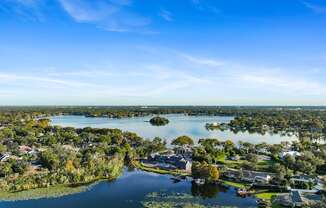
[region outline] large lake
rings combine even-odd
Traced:
[[[162,175],[135,170],[125,170],[122,176],[115,181],[107,182],[100,182],[87,191],[80,193],[57,198],[41,199],[10,202],[0,202],[0,208],[88,208],[92,207],[97,208],[141,208],[143,202],[157,201],[185,203],[193,203],[212,206],[216,207],[220,206],[237,207],[256,207],[255,198],[251,197],[243,198],[237,196],[234,188],[215,185],[210,185],[198,186],[192,183],[190,179],[175,183],[169,175]]]
[[[179,136],[184,135],[190,136],[197,141],[201,138],[217,138],[221,140],[230,139],[236,143],[241,140],[253,143],[257,143],[266,142],[271,144],[278,143],[282,141],[287,141],[296,140],[296,136],[283,136],[276,134],[272,135],[268,133],[264,135],[254,133],[242,132],[236,134],[228,130],[226,131],[220,131],[218,130],[210,131],[205,128],[205,123],[222,122],[226,123],[233,119],[233,117],[219,116],[190,116],[169,114],[163,116],[169,119],[169,124],[165,126],[153,126],[148,122],[152,116],[142,117],[117,119],[107,118],[95,118],[80,116],[59,116],[51,117],[52,123],[54,125],[66,126],[82,128],[85,127],[108,128],[117,128],[126,131],[134,132],[145,138],[151,139],[155,137],[160,137],[165,139],[169,142],[173,139]]]

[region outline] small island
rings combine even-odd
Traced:
[[[153,117],[152,120],[151,118],[149,122],[153,125],[156,126],[163,126],[168,124],[169,122],[169,120],[167,118],[156,116],[157,117]]]

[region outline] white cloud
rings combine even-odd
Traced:
[[[302,4],[309,9],[316,13],[326,13],[326,7],[310,3],[306,1],[302,1]]]
[[[53,85],[72,87],[90,86],[94,86],[94,85],[77,81],[60,79],[56,79],[48,77],[43,77],[45,76],[40,77],[31,75],[24,75],[14,74],[4,73],[0,73],[0,78],[2,82],[19,83],[19,81],[24,81],[30,84],[35,84],[42,88],[43,85],[39,83],[55,84]]]
[[[225,62],[219,60],[206,58],[192,56],[190,55],[182,54],[181,56],[185,58],[188,61],[195,64],[199,65],[203,65],[213,67],[220,67],[225,65]]]
[[[151,19],[142,15],[142,14],[136,12],[132,5],[132,0],[57,0],[62,7],[76,22],[93,24],[105,30],[119,32],[131,32],[154,33],[145,28],[151,24]],[[0,0],[0,10],[7,12],[15,13],[25,18],[38,20],[43,21],[46,14],[43,7],[46,3],[45,1],[37,0]]]
[[[37,21],[42,21],[45,19],[43,14],[41,11],[40,7],[42,7],[42,3],[41,0],[1,0],[0,3],[0,12],[1,10],[8,13],[14,13],[20,16],[25,19]]]
[[[321,95],[326,93],[326,85],[315,81],[302,78],[296,78],[290,77],[285,74],[277,74],[279,75],[271,74],[261,74],[258,73],[254,74],[245,74],[240,76],[240,80],[246,84],[243,86],[251,86],[255,88],[261,89],[262,91],[267,90],[277,91],[281,93],[296,93],[300,95]]]
[[[206,11],[214,14],[218,14],[222,11],[215,6],[211,5],[211,3],[208,3],[204,0],[191,0],[193,4],[197,9],[201,11]]]
[[[168,11],[164,9],[161,9],[161,10],[159,15],[165,20],[170,22],[174,20],[171,12]]]
[[[74,96],[78,96],[86,98],[90,94],[95,97],[108,96],[108,98],[123,98],[142,97],[142,98],[154,96],[163,95],[172,91],[200,85],[209,84],[208,80],[183,72],[179,69],[166,67],[164,65],[146,64],[139,70],[132,70],[124,71],[118,70],[114,71],[102,70],[87,70],[57,72],[53,71],[47,74],[43,72],[42,76],[38,76],[35,74],[27,73],[0,73],[1,86],[11,90],[16,89],[15,95],[21,94],[24,90],[30,94],[43,94],[45,89],[52,95],[55,97],[59,88],[63,95],[74,94]],[[126,80],[130,80],[130,82],[125,82]]]
[[[83,23],[89,23],[97,25],[99,27],[109,31],[122,32],[133,32],[142,31],[145,27],[151,23],[151,19],[131,11],[130,7],[131,1],[125,0],[65,0],[59,0],[59,1],[64,9],[75,21]]]
[[[184,58],[191,63],[198,65],[200,70],[204,68],[199,66],[205,66],[220,69],[215,71],[211,71],[210,83],[219,82],[234,88],[249,88],[253,89],[262,93],[274,91],[279,94],[291,94],[295,93],[297,95],[326,95],[326,85],[309,76],[304,76],[307,74],[294,74],[290,74],[293,69],[289,68],[261,66],[239,63],[232,61],[227,61],[214,58],[208,58],[198,57],[191,55],[179,53]],[[310,68],[310,73],[312,72]],[[319,73],[318,71],[314,73]]]

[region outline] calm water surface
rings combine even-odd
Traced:
[[[120,130],[134,132],[143,137],[151,139],[158,136],[165,139],[169,142],[176,137],[183,135],[188,135],[197,141],[201,138],[217,138],[223,140],[230,139],[235,142],[242,141],[247,141],[253,143],[258,143],[265,142],[273,144],[274,143],[279,143],[282,141],[289,141],[297,139],[293,136],[281,136],[277,134],[271,135],[268,133],[264,135],[256,134],[251,134],[247,132],[241,132],[236,134],[230,131],[220,131],[218,130],[210,131],[205,128],[205,123],[218,122],[228,122],[233,119],[233,117],[219,116],[196,116],[174,115],[165,115],[164,117],[168,118],[170,122],[165,126],[153,126],[148,122],[151,116],[146,117],[130,118],[117,119],[107,118],[92,118],[81,116],[61,116],[51,117],[52,123],[54,125],[77,127],[115,128],[122,129]]]
[[[246,207],[256,207],[255,198],[251,197],[243,198],[236,196],[236,192],[234,188],[218,186],[199,186],[192,184],[190,180],[186,180],[176,183],[171,178],[169,175],[162,175],[135,170],[130,171],[126,170],[122,176],[113,182],[101,182],[85,192],[58,198],[44,199],[10,202],[0,202],[0,208],[88,208],[92,207],[101,208],[120,208],[133,207],[138,208],[142,207],[142,202],[151,201],[172,201],[192,203],[199,203],[204,205],[217,206]],[[151,193],[156,193],[161,197],[149,197]],[[183,196],[180,198],[172,198],[176,196]]]

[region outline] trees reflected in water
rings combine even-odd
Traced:
[[[194,182],[192,182],[191,191],[192,195],[196,197],[200,197],[204,199],[212,198],[216,198],[218,195],[218,193],[223,192],[223,193],[227,192],[229,188],[228,187],[214,184],[209,184],[199,185]]]

